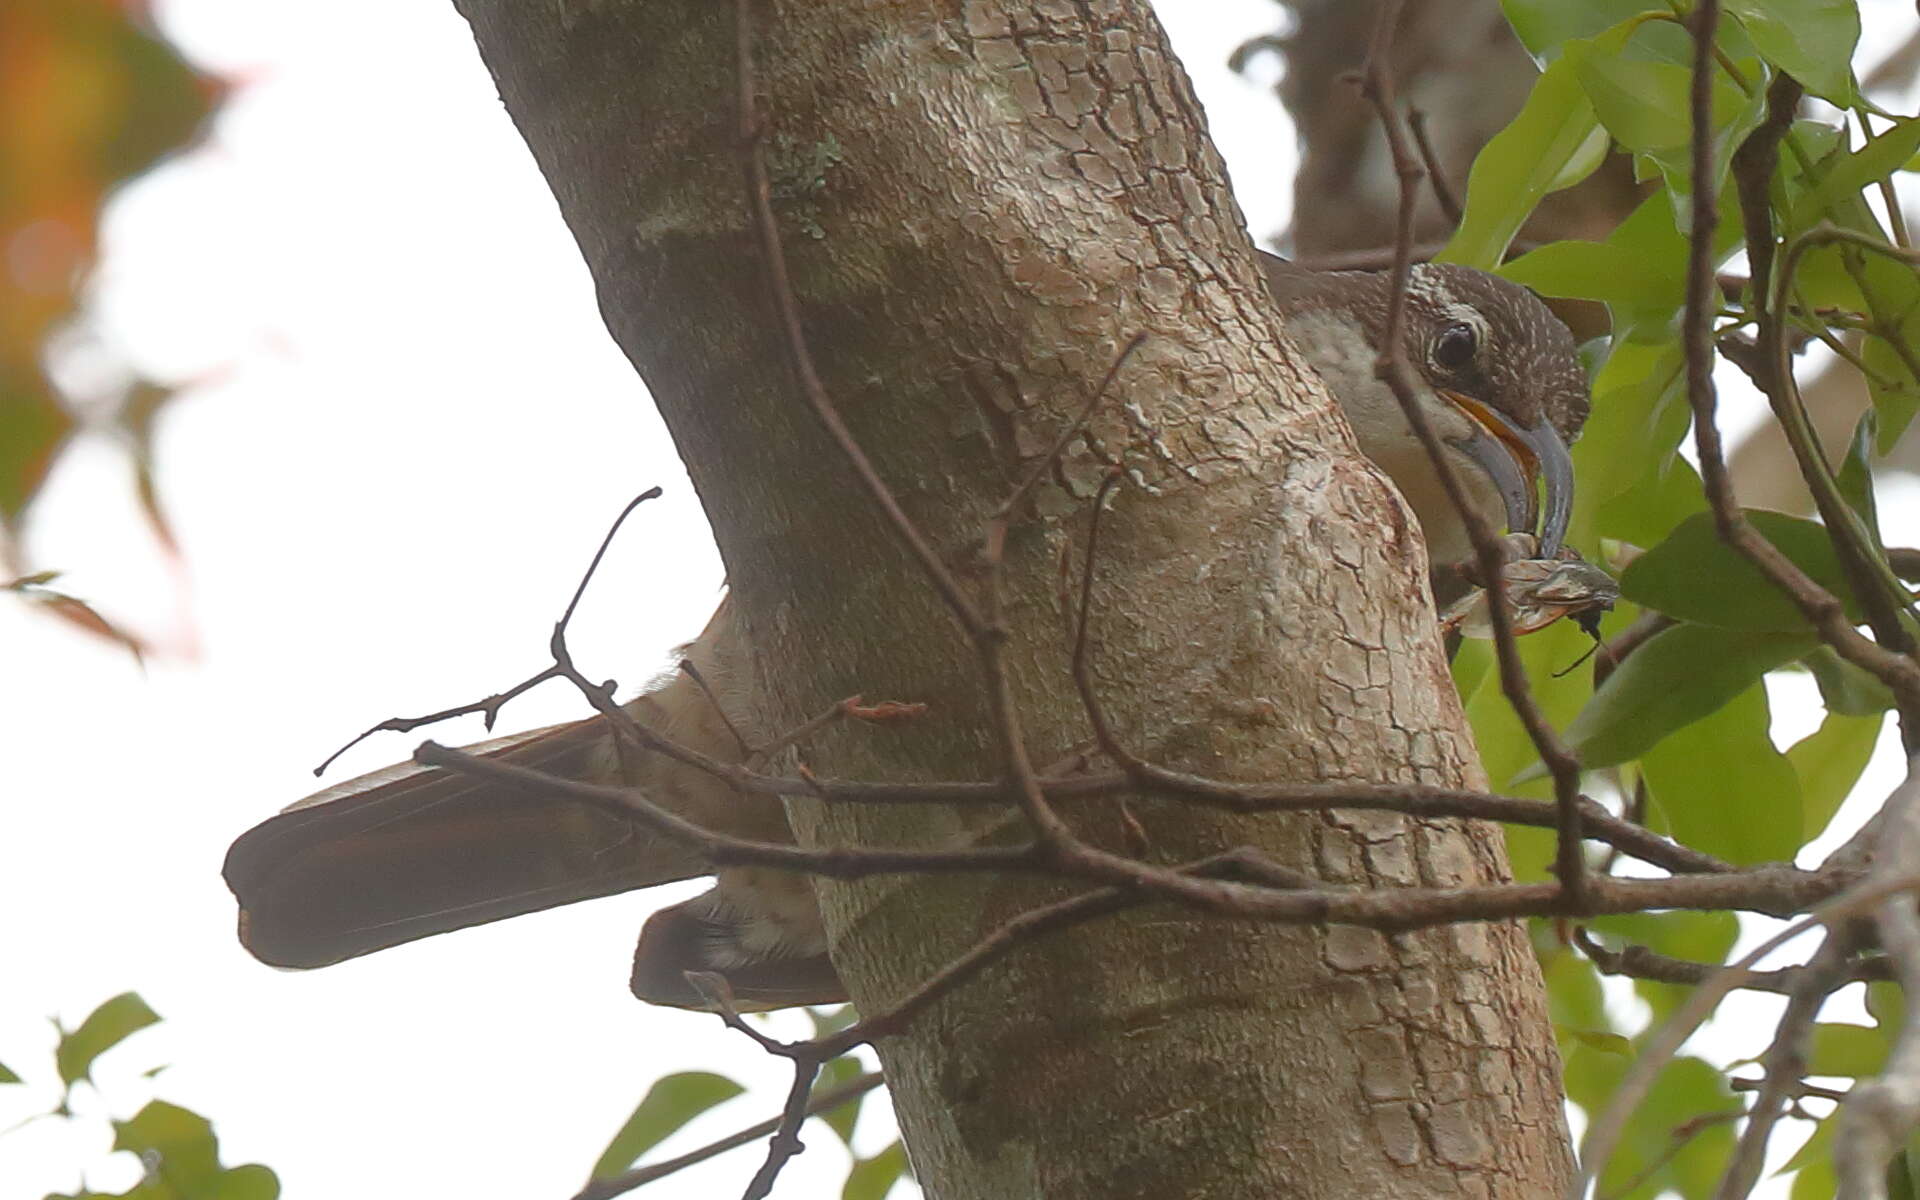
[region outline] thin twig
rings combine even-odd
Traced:
[[[1328,888],[1291,890],[1201,878],[1098,852],[1058,859],[1027,846],[929,850],[810,847],[737,838],[702,828],[651,803],[636,790],[561,779],[507,762],[478,757],[427,742],[416,751],[416,761],[514,785],[534,795],[545,794],[595,807],[636,820],[654,832],[692,847],[715,865],[762,866],[838,878],[861,878],[884,874],[1014,872],[1147,889],[1155,895],[1209,913],[1283,923],[1333,923],[1399,931],[1457,922],[1557,914],[1562,898],[1557,884],[1498,884],[1467,887],[1400,887],[1361,891]],[[1860,874],[1846,867],[1814,871],[1780,865],[1655,879],[1595,879],[1590,903],[1595,913],[1620,913],[1654,908],[1735,909],[1780,915],[1798,912],[1848,887]]]
[[[800,321],[788,267],[771,200],[771,186],[762,150],[762,126],[755,99],[756,81],[753,52],[752,0],[735,0],[738,127],[742,161],[758,242],[791,364],[810,407],[853,470],[860,483],[969,637],[978,637],[985,626],[980,611],[904,510],[846,425],[819,376]]]
[[[1623,1200],[1640,1192],[1641,1188],[1670,1163],[1695,1138],[1707,1130],[1738,1121],[1744,1114],[1743,1109],[1707,1112],[1686,1122],[1674,1129],[1667,1146],[1632,1177],[1606,1196],[1598,1197],[1597,1200]]]
[[[846,718],[852,708],[860,703],[863,698],[856,694],[835,703],[813,717],[801,722],[792,729],[749,754],[742,765],[750,770],[767,761],[787,748],[804,742],[821,730]]]
[[[371,727],[341,747],[314,769],[313,774],[317,777],[342,755],[365,739],[381,731],[408,732],[464,715],[479,714],[483,716],[484,728],[491,731],[500,710],[506,703],[548,680],[564,677],[558,664],[548,667],[507,689],[478,701],[453,707],[419,717],[391,718]],[[638,495],[625,506],[610,527],[576,587],[558,623],[558,628],[563,629],[569,624],[585,592],[614,538],[629,515],[642,504],[659,497],[663,490],[657,485]]]
[[[1583,926],[1574,930],[1573,940],[1601,973],[1680,986],[1699,986],[1724,969],[1724,964],[1693,961],[1662,954],[1640,945],[1629,945],[1616,952],[1597,941]],[[1807,984],[1809,966],[1803,965],[1774,970],[1749,972],[1738,985],[1739,989],[1788,995]],[[1852,959],[1834,987],[1856,982],[1892,979],[1884,956]]]
[[[1406,111],[1406,121],[1418,149],[1433,196],[1450,228],[1457,228],[1462,219],[1463,210],[1427,133],[1427,117],[1425,111],[1416,106],[1409,105]]]
[[[1005,525],[1014,518],[1027,499],[1059,461],[1067,448],[1105,401],[1110,388],[1123,366],[1148,338],[1148,333],[1140,332],[1130,337],[1109,367],[1093,394],[1082,408],[1063,428],[1052,445],[1002,503],[992,522],[1004,538]]]
[[[1872,912],[1878,937],[1892,964],[1908,1005],[1879,1077],[1858,1081],[1840,1111],[1832,1158],[1841,1195],[1859,1200],[1882,1200],[1886,1195],[1885,1166],[1920,1126],[1920,1005],[1913,1002],[1920,994],[1920,916],[1912,890],[1897,888],[1886,893]],[[1877,883],[1896,884],[1920,872],[1920,759],[1910,760],[1908,775],[1883,808],[1884,825],[1870,879]]]
[[[1588,1186],[1599,1176],[1618,1144],[1629,1117],[1636,1111],[1662,1069],[1668,1064],[1685,1040],[1714,1012],[1729,992],[1744,987],[1754,965],[1809,931],[1853,919],[1891,895],[1920,885],[1920,876],[1862,883],[1811,907],[1811,911],[1702,983],[1678,1010],[1641,1045],[1640,1054],[1616,1088],[1606,1107],[1591,1121],[1581,1149],[1580,1170],[1564,1194],[1565,1200],[1583,1200]]]
[[[710,707],[734,740],[743,761],[751,760],[755,753],[754,747],[736,725],[702,672],[691,659],[682,658],[678,664],[678,670],[692,680],[707,701]]]
[[[880,874],[1038,870],[1038,860],[1032,846],[978,847],[955,850],[882,849],[833,847],[803,848],[791,844],[739,838],[702,827],[652,802],[641,791],[565,779],[495,759],[480,757],[427,740],[415,751],[415,762],[516,786],[536,795],[544,794],[596,807],[639,824],[654,834],[693,848],[714,867],[761,866],[848,880]]]
[[[1107,887],[1028,911],[1004,923],[941,968],[893,1006],[819,1041],[823,1052],[833,1058],[863,1044],[902,1032],[926,1006],[1017,948],[1037,938],[1131,908],[1152,899],[1146,892],[1118,887]],[[1315,888],[1319,881],[1273,864],[1248,849],[1217,854],[1176,869],[1184,874],[1242,879],[1272,888]]]
[[[1506,558],[1500,543],[1472,503],[1454,465],[1421,406],[1401,339],[1411,267],[1414,208],[1423,171],[1410,152],[1399,121],[1389,66],[1391,39],[1403,3],[1393,0],[1381,8],[1361,78],[1363,94],[1373,106],[1384,131],[1400,188],[1392,281],[1376,371],[1393,392],[1471,539],[1483,579],[1499,580]],[[1584,862],[1579,762],[1539,709],[1519,655],[1509,599],[1501,587],[1488,589],[1488,610],[1503,692],[1552,778],[1560,817],[1554,869],[1564,893],[1565,912],[1582,913],[1587,899],[1587,873]]]
[[[784,1116],[784,1105],[782,1114],[737,1131],[706,1145],[673,1158],[631,1169],[619,1175],[590,1183],[574,1196],[571,1200],[608,1200],[678,1172],[730,1150],[758,1141],[776,1132]],[[806,1106],[807,1116],[813,1116],[832,1111],[876,1089],[885,1082],[881,1072],[869,1072],[832,1088],[812,1094]]]
[[[1809,1047],[1815,1021],[1831,992],[1847,981],[1848,963],[1855,949],[1853,939],[1844,927],[1832,929],[1808,963],[1802,968],[1776,1026],[1775,1036],[1762,1057],[1763,1075],[1760,1087],[1748,1111],[1748,1120],[1717,1188],[1714,1200],[1744,1200],[1758,1183],[1774,1129],[1796,1096],[1807,1070]]]
[[[819,1060],[796,1058],[793,1062],[794,1078],[779,1122],[769,1141],[766,1159],[751,1180],[743,1193],[742,1200],[761,1200],[770,1193],[781,1171],[789,1160],[805,1149],[797,1134],[806,1117],[807,1101],[820,1068]]]

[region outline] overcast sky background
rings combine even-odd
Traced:
[[[786,1073],[712,1018],[643,1007],[625,989],[632,943],[646,912],[701,885],[602,900],[425,942],[313,974],[273,972],[240,950],[219,862],[234,835],[315,787],[309,768],[373,720],[478,698],[540,667],[547,632],[610,519],[634,493],[659,483],[667,493],[627,526],[576,623],[575,650],[588,672],[638,686],[698,630],[719,596],[720,570],[684,475],[641,386],[601,327],[586,270],[450,4],[375,0],[162,0],[161,23],[198,63],[242,82],[203,146],[130,187],[110,208],[98,300],[100,333],[155,376],[191,385],[159,427],[159,486],[185,554],[177,569],[155,552],[116,449],[86,444],[66,456],[33,515],[31,560],[160,645],[144,674],[124,654],[13,605],[0,604],[7,801],[1,808],[0,1057],[31,1085],[0,1090],[0,1127],[52,1103],[50,1014],[72,1022],[118,991],[140,990],[166,1020],[101,1061],[99,1096],[81,1089],[81,1111],[128,1116],[155,1093],[212,1117],[227,1160],[274,1166],[290,1200],[428,1195],[530,1200],[568,1196],[654,1076],[710,1068],[756,1085],[664,1148],[689,1148],[774,1110]],[[1270,59],[1247,81],[1224,70],[1233,46],[1278,24],[1272,0],[1162,4],[1256,236],[1286,224],[1293,135],[1270,91]],[[37,1122],[0,1140],[0,1200],[78,1187],[125,1188],[138,1173],[98,1123]],[[823,1131],[788,1169],[782,1195],[834,1196],[847,1160]],[[736,1153],[641,1194],[661,1198],[729,1194],[749,1175],[759,1149]],[[503,731],[582,715],[580,700],[558,689],[514,703]],[[405,757],[415,739],[390,734],[358,749],[329,776],[334,780]],[[863,1118],[862,1151],[883,1146],[891,1129],[878,1111]],[[1877,765],[1865,788],[1885,790],[1898,756]],[[451,742],[481,737],[478,722],[434,733]]]

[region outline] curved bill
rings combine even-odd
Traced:
[[[1573,492],[1573,470],[1569,451],[1557,431],[1544,417],[1533,427],[1521,427],[1501,413],[1459,393],[1445,390],[1442,394],[1471,418],[1475,427],[1468,437],[1450,441],[1485,471],[1502,498],[1511,532],[1538,533],[1540,558],[1553,558],[1561,547],[1571,515]],[[1545,496],[1543,513],[1539,492],[1543,483]]]

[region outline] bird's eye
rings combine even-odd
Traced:
[[[1439,333],[1433,344],[1431,354],[1436,366],[1456,372],[1472,363],[1477,351],[1477,337],[1471,326],[1463,323],[1456,323],[1448,326]]]

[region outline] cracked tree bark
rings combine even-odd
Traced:
[[[1116,719],[1139,749],[1168,763],[1239,777],[1484,783],[1434,635],[1418,534],[1317,386],[1280,342],[1237,210],[1185,79],[1141,0],[791,1],[755,5],[767,155],[802,315],[829,392],[912,516],[951,563],[967,565],[987,514],[1087,396],[1129,335],[1151,334],[1047,492],[1009,540],[1007,588],[1015,680],[1036,762],[1061,756],[1088,736],[1067,672],[1056,560],[1083,531],[1086,499],[1111,461],[1135,474],[1105,528],[1097,588],[1098,678]],[[1550,1196],[1568,1174],[1556,1057],[1533,957],[1518,926],[1476,925],[1415,935],[1221,924],[1158,908],[1027,948],[880,1048],[915,1167],[931,1197],[966,1198]],[[998,764],[971,654],[801,402],[778,341],[749,222],[735,134],[732,6],[711,0],[457,0],[596,278],[603,314],[665,415],[715,529],[757,672],[756,720],[778,728],[849,692],[929,702],[933,715],[903,728],[836,730],[809,753],[822,771],[864,777],[990,777]],[[1287,865],[1355,884],[1478,883],[1506,874],[1497,829],[1371,813],[1256,821],[1137,801],[1156,860],[1254,843]],[[863,1008],[899,995],[994,923],[1060,892],[1030,879],[936,878],[825,887],[835,960]],[[1007,835],[958,811],[824,809],[804,802],[789,810],[801,840],[934,844]],[[1076,814],[1087,836],[1121,845],[1114,813]]]

